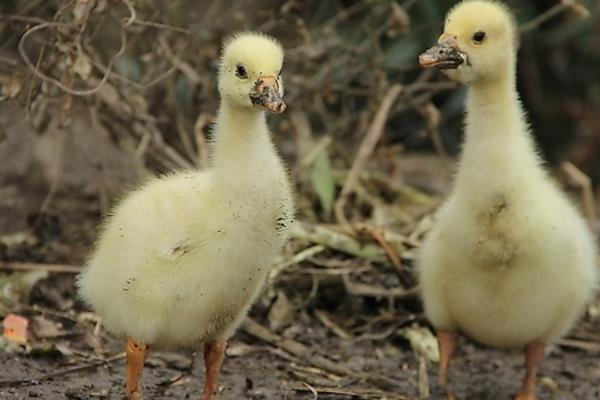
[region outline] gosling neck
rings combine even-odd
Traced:
[[[492,126],[490,122],[501,123],[500,128],[504,128],[503,122],[519,120],[522,112],[518,94],[516,89],[515,74],[514,66],[506,68],[503,73],[491,80],[484,80],[472,83],[469,88],[469,92],[467,100],[467,121],[466,140],[472,139],[468,135],[481,135],[489,132],[503,134],[502,129],[489,129]],[[485,124],[488,129],[477,125],[478,122]]]
[[[523,173],[523,168],[530,169],[538,169],[536,165],[539,161],[527,124],[516,87],[514,67],[507,67],[506,73],[494,80],[470,85],[467,102],[467,110],[464,147],[458,169],[457,184],[488,185],[490,181],[506,181],[519,176]],[[475,183],[471,179],[478,179]]]
[[[256,162],[274,151],[272,143],[270,139],[266,122],[265,112],[261,110],[231,105],[222,100],[218,113],[215,126],[211,161],[216,174],[243,174],[252,171]]]

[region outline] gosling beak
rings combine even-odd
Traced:
[[[437,44],[430,48],[419,56],[419,62],[422,68],[454,69],[465,62],[465,55],[459,49],[455,38],[443,34]]]
[[[256,106],[261,107],[269,111],[277,114],[281,113],[286,109],[286,105],[283,100],[280,93],[278,80],[272,76],[261,76],[256,82],[254,87],[249,94],[252,104]]]

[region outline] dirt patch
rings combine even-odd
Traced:
[[[367,371],[372,375],[370,383],[342,377],[328,378],[326,373],[296,360],[274,348],[240,334],[230,344],[234,352],[243,348],[244,355],[227,357],[222,372],[222,399],[315,399],[311,387],[316,389],[321,399],[400,398],[417,399],[418,362],[407,345],[392,339],[352,343],[332,338],[324,327],[313,324],[295,326],[304,341],[317,353],[342,362],[349,362],[358,371]],[[451,371],[451,381],[457,398],[469,400],[507,400],[517,391],[523,371],[521,354],[485,349],[466,341],[456,358]],[[74,373],[68,373],[36,384],[4,386],[0,389],[1,399],[41,398],[46,399],[122,399],[125,373],[123,360],[108,365]],[[556,347],[547,356],[541,368],[538,392],[541,399],[597,399],[600,394],[597,383],[600,378],[600,370],[596,355]],[[154,352],[148,359],[144,373],[144,390],[149,399],[198,398],[204,377],[201,358],[189,352],[173,353]],[[3,381],[34,377],[70,367],[67,363],[0,352],[0,373]],[[443,393],[435,383],[435,364],[427,367],[432,390],[432,399],[443,398]],[[389,392],[399,397],[364,394],[368,388],[375,393],[387,384]],[[110,341],[110,347],[118,349],[120,342]]]

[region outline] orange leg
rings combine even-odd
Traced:
[[[437,331],[437,337],[440,355],[438,379],[439,383],[446,389],[448,400],[453,400],[454,397],[449,389],[448,380],[448,371],[450,362],[458,346],[458,333],[451,331]]]
[[[221,367],[227,342],[222,340],[216,340],[205,343],[204,348],[204,357],[206,369],[206,378],[204,387],[204,391],[200,399],[201,400],[213,400],[218,391],[218,380]]]
[[[140,384],[144,364],[148,350],[148,346],[137,342],[130,338],[128,338],[126,347],[127,365],[127,377],[126,396],[127,400],[143,400],[142,385]]]
[[[526,374],[522,386],[515,399],[516,400],[535,400],[536,398],[535,394],[536,378],[540,363],[542,360],[544,355],[545,345],[543,342],[532,342],[525,348]]]

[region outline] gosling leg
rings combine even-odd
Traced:
[[[204,358],[206,369],[206,378],[204,386],[204,390],[200,400],[213,400],[218,392],[218,380],[221,367],[227,342],[223,340],[216,340],[205,343],[204,348]]]
[[[437,332],[437,337],[440,355],[440,358],[438,374],[438,382],[443,386],[446,391],[448,400],[454,400],[455,398],[451,392],[448,383],[448,373],[450,362],[458,346],[458,332],[441,330]]]
[[[127,368],[127,375],[126,396],[127,400],[143,400],[143,392],[141,382],[142,373],[144,364],[148,350],[148,346],[142,343],[139,343],[128,337],[126,348]]]
[[[515,399],[516,400],[536,400],[535,390],[536,382],[536,378],[540,363],[543,359],[545,347],[545,343],[537,341],[539,342],[533,342],[528,345],[525,350],[525,354],[526,374],[520,390]]]

